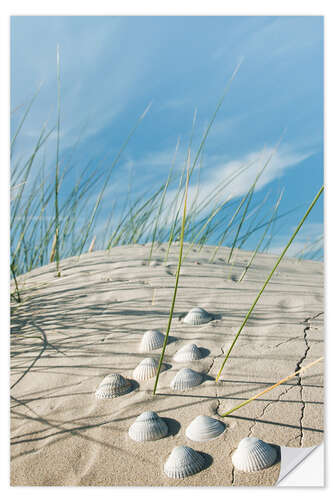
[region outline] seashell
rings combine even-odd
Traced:
[[[274,464],[277,458],[277,452],[274,447],[255,437],[246,437],[240,441],[236,450],[232,456],[232,464],[239,470],[245,472],[254,472],[269,467]]]
[[[130,426],[129,431],[129,435],[133,440],[141,442],[146,441],[154,441],[162,438],[168,435],[168,427],[165,421],[154,412],[152,411],[147,411],[138,416],[134,423]]]
[[[152,350],[157,349],[163,346],[164,340],[164,335],[158,330],[150,330],[145,332],[141,341],[140,347],[140,351],[143,352],[148,352]]]
[[[110,374],[103,379],[95,393],[95,394],[98,399],[102,399],[115,398],[127,393],[131,391],[131,381],[118,374]]]
[[[146,380],[155,376],[157,372],[158,365],[157,361],[153,358],[144,358],[134,370],[133,373],[133,377],[138,380]]]
[[[177,351],[173,357],[173,360],[177,362],[189,362],[197,360],[199,360],[202,356],[200,349],[198,348],[196,344],[186,344]]]
[[[225,425],[220,421],[214,418],[207,416],[199,415],[191,422],[187,428],[185,433],[188,438],[194,441],[202,442],[203,441],[208,441],[213,439],[220,435],[225,429]]]
[[[179,370],[171,382],[170,386],[173,390],[177,390],[184,391],[192,387],[200,384],[203,378],[202,374],[195,371],[189,368],[183,368]]]
[[[173,449],[164,466],[164,471],[167,476],[171,478],[183,478],[194,474],[200,471],[205,467],[206,463],[205,458],[200,453],[189,447],[185,446],[178,446]]]
[[[200,325],[208,322],[212,320],[213,318],[214,317],[202,308],[198,307],[194,307],[196,308],[191,309],[185,317],[183,321],[188,324],[195,325]]]

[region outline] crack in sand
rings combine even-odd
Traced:
[[[235,468],[236,467],[232,466],[231,481],[231,486],[232,486],[236,485],[234,484],[235,478]]]
[[[303,423],[305,407],[305,403],[303,399],[303,390],[302,379],[301,374],[297,374],[297,384],[300,388],[301,409],[301,413],[299,421],[300,429],[300,433],[299,437],[300,441],[300,446],[302,447],[304,435],[303,430]],[[301,369],[303,361],[306,359],[310,347],[307,335],[308,330],[310,330],[310,326],[309,323],[311,319],[315,319],[318,315],[314,316],[316,317],[310,318],[306,318],[305,323],[308,325],[304,329],[304,336],[305,350],[304,354],[301,358],[296,365],[295,372]]]
[[[307,356],[310,349],[310,345],[307,332],[309,331],[311,327],[309,323],[313,320],[325,313],[321,312],[313,316],[305,319],[306,327],[304,328],[304,332],[303,336],[305,345],[305,350],[303,355],[297,363],[296,365],[295,372],[301,369],[303,363]],[[304,437],[303,429],[303,425],[304,413],[306,404],[303,398],[303,391],[302,378],[301,374],[297,374],[297,384],[300,388],[300,393],[301,413],[299,422],[300,428],[300,434],[290,439],[288,443],[292,440],[299,438],[300,440],[300,446],[302,446]],[[260,415],[256,418],[251,426],[250,425],[248,436],[250,437],[253,432],[253,430],[257,423],[257,420],[260,420],[265,414],[268,409],[272,404],[281,400],[281,397],[285,395],[295,386],[292,385],[279,395],[277,400],[268,403],[263,409]],[[287,342],[292,339],[288,340],[279,344],[280,345]]]
[[[277,400],[272,401],[265,405],[261,413],[258,417],[254,419],[254,423],[249,427],[248,437],[250,437],[253,432],[253,428],[255,427],[258,422],[258,420],[262,418],[265,414],[269,407],[274,403],[280,402],[281,398],[285,395],[292,389],[296,386],[294,385],[292,385],[288,387],[287,386],[286,390],[279,394]],[[295,439],[295,437],[294,437],[291,439]]]
[[[303,362],[306,360],[310,347],[310,343],[308,337],[308,332],[311,328],[310,322],[315,319],[321,315],[325,312],[319,312],[313,316],[306,318],[304,322],[307,325],[304,329],[304,336],[305,350],[303,355],[296,365],[295,371],[301,370]],[[301,374],[297,374],[297,384],[300,388],[301,409],[301,413],[299,421],[300,429],[299,439],[300,441],[300,445],[302,448],[304,436],[303,427],[303,423],[305,408],[306,404],[303,398],[303,389],[302,378]]]
[[[295,337],[293,337],[289,338],[289,339],[274,345],[274,347],[278,347],[291,341],[295,340]]]

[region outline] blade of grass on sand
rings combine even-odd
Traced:
[[[222,414],[221,417],[225,417],[229,415],[238,409],[257,399],[259,397],[270,391],[294,377],[298,375],[311,367],[312,367],[324,359],[325,358],[321,357],[316,360],[303,367],[286,377],[282,379],[278,382],[269,387],[252,397],[233,408]]]
[[[220,369],[218,373],[216,378],[216,382],[218,381],[226,362],[229,357],[232,350],[240,334],[247,322],[255,306],[274,273],[279,264],[286,253],[297,234],[314,206],[322,193],[324,189],[323,185],[316,195],[294,232],[272,269],[267,278],[264,284],[258,294],[249,310],[246,315],[227,353]]]
[[[180,272],[182,261],[182,257],[184,238],[184,233],[186,217],[187,200],[189,180],[189,173],[190,157],[189,153],[188,158],[187,173],[185,189],[184,203],[183,214],[182,227],[180,239],[180,244],[178,265],[177,269],[175,286],[173,296],[172,302],[170,310],[169,319],[164,341],[160,358],[157,372],[153,391],[153,395],[155,395],[161,368],[168,339],[170,329],[172,320],[179,280]]]

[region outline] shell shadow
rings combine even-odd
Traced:
[[[168,417],[163,417],[163,419],[166,423],[168,427],[168,432],[167,436],[175,436],[179,431],[181,427],[180,423],[176,420]]]
[[[277,457],[273,465],[274,465],[280,462],[281,460],[281,447],[278,445],[271,443],[267,443],[275,449],[277,453]]]
[[[128,394],[135,391],[135,390],[139,389],[140,386],[138,382],[134,379],[128,378],[128,380],[129,380],[131,384],[131,388],[130,389],[127,393]]]
[[[174,336],[170,336],[169,334],[167,344],[168,345],[178,340],[180,340],[176,337]]]
[[[201,357],[200,359],[206,358],[211,352],[210,350],[202,347],[199,347],[200,353],[201,353]]]
[[[167,363],[163,362],[162,365],[161,369],[161,373],[166,371],[172,368],[172,365],[169,363]]]
[[[211,322],[212,321],[217,320],[221,320],[222,318],[222,314],[220,313],[216,314],[211,314],[212,318]]]
[[[206,381],[214,381],[215,379],[216,378],[212,376],[204,373],[202,373],[203,379],[202,378],[202,383],[204,383]]]
[[[205,461],[205,464],[202,470],[204,470],[210,467],[213,463],[213,457],[210,455],[204,452],[200,451],[198,451],[203,457]]]

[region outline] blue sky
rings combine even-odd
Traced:
[[[235,67],[241,59],[241,67],[231,86],[206,143],[201,178],[201,197],[205,196],[224,176],[246,162],[269,155],[285,130],[281,143],[258,185],[258,196],[262,196],[269,190],[275,198],[280,188],[285,187],[280,211],[287,211],[297,206],[303,207],[284,219],[272,250],[277,251],[285,244],[305,208],[323,183],[323,17],[276,17],[254,16],[246,17],[38,17],[28,16],[11,18],[11,109],[26,103],[42,81],[42,87],[16,145],[15,157],[27,154],[46,120],[51,127],[56,121],[56,44],[60,44],[61,64],[61,151],[64,162],[80,135],[80,142],[75,152],[76,164],[104,159],[110,163],[138,117],[151,101],[151,107],[128,146],[117,168],[115,179],[104,203],[104,210],[115,195],[121,197],[125,195],[130,177],[134,191],[139,192],[164,180],[167,175],[178,137],[180,141],[179,167],[181,166],[191,131],[194,109],[198,110],[193,144],[196,148]],[[315,208],[294,246],[294,252],[320,235],[323,229],[322,199]],[[246,192],[256,173],[252,170],[234,184],[229,196],[238,197]],[[55,133],[46,148],[47,165],[51,172],[55,164]],[[16,128],[22,115],[22,107],[12,117],[12,131]]]

